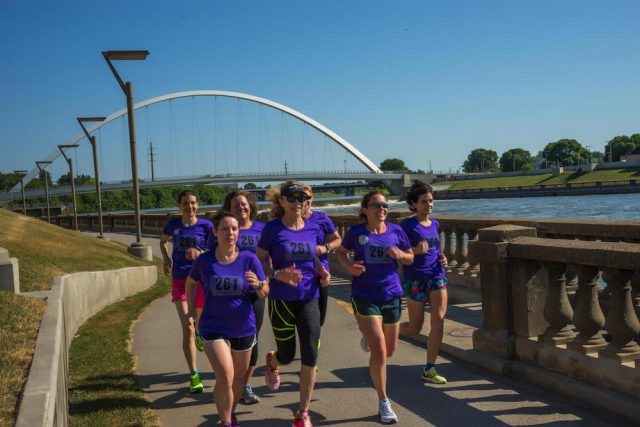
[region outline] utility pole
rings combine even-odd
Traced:
[[[149,158],[151,174],[151,181],[155,181],[155,177],[154,170],[155,161],[153,147],[152,141],[150,141],[149,146]]]
[[[289,174],[288,173],[288,169],[287,162],[285,159],[284,165],[285,175]]]
[[[432,167],[432,163],[431,160],[428,161],[429,165],[429,172],[432,173],[433,171]]]

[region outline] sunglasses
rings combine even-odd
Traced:
[[[300,203],[304,203],[309,198],[305,195],[303,194],[299,194],[297,195],[290,195],[286,196],[287,201],[290,203],[298,202]]]
[[[386,203],[382,203],[375,202],[368,204],[369,209],[370,208],[380,209],[380,208],[388,210],[389,209],[389,205]]]

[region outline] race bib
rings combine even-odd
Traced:
[[[291,241],[285,243],[286,251],[286,259],[291,261],[300,260],[311,260],[315,257],[316,253],[316,247],[314,243],[307,241]]]
[[[174,236],[173,240],[177,250],[184,250],[192,248],[198,248],[198,240],[196,236],[192,236],[186,235],[188,236]]]
[[[387,248],[383,246],[373,245],[366,245],[364,249],[365,249],[365,262],[371,264],[375,264],[390,263],[394,260],[388,256],[387,252]]]
[[[217,296],[239,296],[243,293],[244,282],[242,277],[234,276],[213,276],[211,279],[210,286],[212,295]]]
[[[237,246],[242,250],[249,250],[255,253],[257,248],[258,238],[254,235],[240,235],[238,241]]]

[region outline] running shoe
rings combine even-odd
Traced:
[[[363,351],[368,353],[369,351],[370,353],[370,348],[364,336],[363,335],[360,341],[360,346]]]
[[[307,411],[303,412],[297,410],[296,415],[292,424],[292,427],[313,427],[310,417]]]
[[[267,386],[269,390],[274,392],[278,391],[280,386],[279,364],[277,369],[272,369],[270,361],[275,358],[275,351],[269,351],[266,356],[265,381]]]
[[[254,404],[258,403],[260,400],[259,398],[252,389],[252,386],[249,384],[245,384],[243,394],[240,400],[243,404],[247,405]]]
[[[232,413],[231,418],[231,420],[230,427],[240,427],[240,425],[237,417],[235,413]]]
[[[398,418],[391,406],[389,399],[384,399],[386,400],[379,401],[379,411],[378,415],[381,423],[386,424],[393,424],[398,422]]]
[[[422,375],[422,379],[428,382],[436,384],[446,384],[447,381],[446,378],[438,374],[435,368],[436,367],[432,367],[428,370],[423,370]]]
[[[199,352],[203,352],[204,351],[204,347],[201,339],[199,333],[196,332],[195,339],[195,344],[196,348]]]
[[[199,374],[195,374],[190,376],[190,392],[193,393],[199,393],[203,391],[203,385],[201,381],[201,378]]]

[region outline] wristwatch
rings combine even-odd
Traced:
[[[259,281],[259,283],[257,289],[258,290],[262,290],[264,286],[265,281]]]
[[[326,254],[330,254],[334,252],[334,249],[329,245],[331,244],[327,243],[325,245],[326,252],[327,250]]]
[[[276,275],[281,271],[277,269],[276,269],[272,271],[271,278],[276,279]]]

